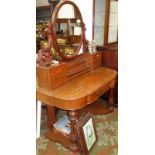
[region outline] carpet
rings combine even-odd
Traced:
[[[118,149],[118,115],[117,108],[115,108],[114,112],[109,114],[103,115],[98,115],[94,116],[94,120],[96,125],[96,129],[98,137],[98,141],[96,143],[93,147],[89,155],[117,155]],[[41,108],[43,109],[42,111],[41,130],[41,135],[39,139],[37,139],[36,145],[36,149],[37,155],[80,155],[80,153],[74,153],[70,151],[61,145],[61,144],[53,142],[45,138],[44,134],[47,130],[47,113],[45,108]],[[61,110],[59,110],[57,118],[63,116],[66,112]]]

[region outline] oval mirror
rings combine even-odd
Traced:
[[[70,1],[60,1],[62,2],[58,3],[52,15],[51,21],[53,38],[53,45],[55,49],[62,58],[67,59],[71,59],[75,57],[79,52],[82,46],[85,39],[85,35],[84,32],[85,30],[84,25],[80,11],[76,4]]]

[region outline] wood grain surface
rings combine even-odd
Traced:
[[[55,107],[67,110],[74,110],[82,108],[91,103],[94,101],[108,90],[114,87],[115,81],[116,75],[117,77],[117,72],[111,69],[104,67],[99,67],[99,68],[93,71],[80,76],[71,80],[67,82],[63,85],[53,90],[49,90],[39,87],[37,89],[37,99],[51,106],[55,106]]]

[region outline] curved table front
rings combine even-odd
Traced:
[[[69,81],[60,87],[54,90],[49,90],[42,88],[38,87],[37,90],[37,100],[39,100],[48,105],[57,107],[58,108],[66,110],[75,110],[80,109],[93,102],[108,90],[114,87],[115,81],[117,74],[117,72],[111,69],[103,67],[101,67],[93,71],[80,76]]]

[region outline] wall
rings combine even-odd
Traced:
[[[81,12],[83,19],[84,22],[86,27],[86,39],[88,40],[92,40],[92,25],[93,9],[93,0],[72,0],[79,8]]]

